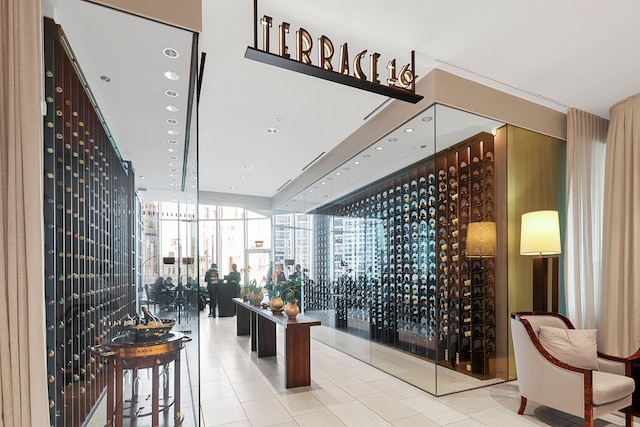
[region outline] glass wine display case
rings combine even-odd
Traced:
[[[497,307],[506,300],[506,285],[497,282],[496,270],[503,268],[496,260],[496,237],[493,225],[492,250],[479,256],[467,252],[470,224],[500,222],[499,200],[504,203],[503,184],[506,168],[498,131],[504,124],[440,105],[435,105],[344,164],[292,200],[284,209],[301,209],[313,214],[313,262],[305,282],[305,313],[322,319],[324,327],[314,333],[314,337],[437,395],[442,395],[506,380],[506,363],[498,350],[506,351],[505,339],[498,339],[498,332],[506,336],[506,325],[498,325]],[[385,158],[357,172],[363,184],[357,188],[356,173],[350,180],[352,189],[345,195],[339,180],[376,156]],[[407,128],[415,133],[406,147],[399,148]],[[394,153],[384,154],[394,144]],[[399,154],[413,151],[413,156]]]

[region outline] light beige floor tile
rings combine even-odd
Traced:
[[[328,408],[341,422],[350,427],[364,427],[387,426],[392,425],[360,402],[356,401],[329,406]]]
[[[371,384],[364,381],[357,377],[347,377],[345,378],[338,378],[333,380],[333,383],[344,390],[351,395],[355,397],[362,396],[369,394],[377,393],[381,391]]]
[[[400,400],[406,405],[436,422],[439,424],[444,425],[468,419],[469,417],[461,412],[446,405],[437,400],[437,398],[426,395]]]
[[[240,369],[236,368],[232,369],[225,369],[228,378],[231,383],[249,382],[256,381],[260,379],[259,375],[251,368],[247,366],[247,368]]]
[[[387,374],[387,378],[369,382],[378,389],[394,397],[398,400],[423,395],[426,393],[422,390],[418,389],[418,388]]]
[[[247,419],[246,413],[237,398],[233,397],[229,398],[218,399],[202,402],[201,407],[204,419],[207,427],[227,424],[233,422],[242,421]]]
[[[385,393],[376,393],[358,397],[359,401],[386,420],[391,421],[409,417],[415,415],[419,413],[393,397]]]
[[[344,426],[345,424],[340,421],[332,412],[325,408],[324,408],[318,412],[314,412],[309,414],[301,415],[296,415],[294,419],[300,427],[316,427],[339,426]]]
[[[421,414],[418,414],[405,418],[398,419],[391,422],[394,427],[439,427],[441,425]]]
[[[294,417],[315,412],[322,411],[326,407],[308,391],[303,391],[301,392],[295,392],[280,394],[278,398],[288,412]]]
[[[242,405],[253,427],[271,426],[293,421],[290,415],[278,400],[276,397],[271,397],[266,399],[243,402]]]
[[[200,399],[203,403],[211,400],[232,397],[236,397],[236,393],[233,387],[229,381],[225,380],[226,381],[215,381],[201,384],[201,390]]]
[[[326,406],[329,406],[342,403],[354,401],[355,398],[333,383],[329,383],[321,385],[312,385],[310,392],[314,397]]]
[[[245,402],[255,400],[259,400],[268,398],[273,397],[272,391],[260,380],[247,382],[235,383],[232,386],[240,402]]]
[[[224,427],[251,427],[251,423],[247,420],[243,420],[243,421],[234,422],[226,424],[222,424],[219,426]],[[203,424],[202,427],[204,427],[208,426],[207,424]]]

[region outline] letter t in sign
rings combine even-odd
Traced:
[[[269,52],[270,47],[269,46],[269,29],[272,25],[272,18],[266,15],[265,14],[261,20],[261,23],[263,27],[263,51],[265,52]]]

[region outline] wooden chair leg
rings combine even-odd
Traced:
[[[625,427],[633,427],[634,425],[634,416],[632,411],[626,411],[625,414]]]
[[[585,407],[584,427],[594,427],[594,424],[593,411],[592,407]]]
[[[520,406],[518,410],[518,414],[521,415],[524,413],[527,402],[527,398],[523,396],[521,396],[521,401]]]

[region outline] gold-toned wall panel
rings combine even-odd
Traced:
[[[520,256],[520,230],[522,214],[531,211],[548,209],[561,211],[561,234],[563,229],[563,214],[565,207],[565,186],[566,142],[562,140],[513,126],[507,125],[507,205],[508,227],[508,306],[510,312],[532,310],[532,257]],[[515,365],[513,358],[513,350],[509,332],[509,378],[516,378]],[[562,269],[560,269],[560,283],[562,283]]]

